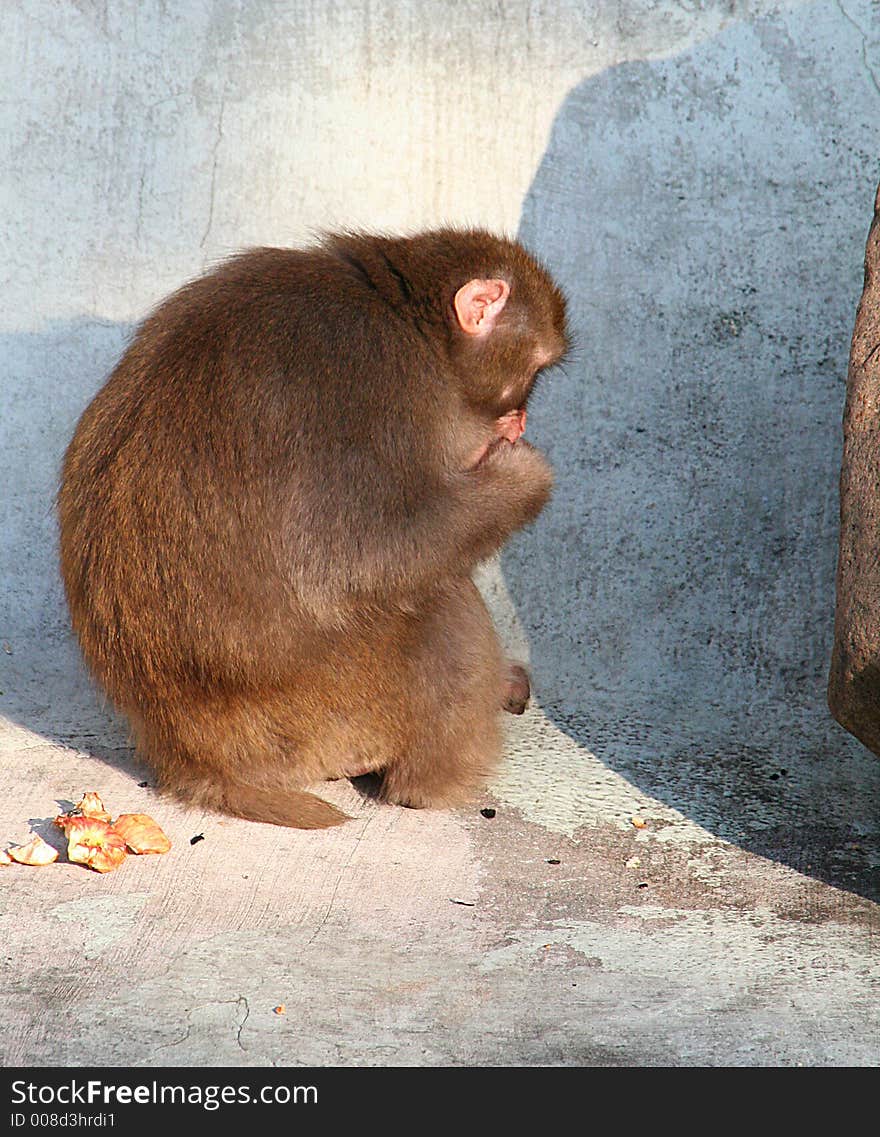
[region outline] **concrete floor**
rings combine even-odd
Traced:
[[[289,831],[188,811],[157,796],[134,761],[123,729],[101,710],[63,642],[33,658],[15,646],[2,659],[7,724],[0,735],[7,777],[0,815],[3,839],[22,842],[33,829],[57,844],[50,818],[94,788],[113,811],[150,812],[174,841],[168,855],[128,859],[118,872],[102,876],[76,865],[2,868],[0,1051],[7,1066],[530,1065],[876,1065],[880,1057],[876,810],[879,764],[843,745],[810,762],[795,743],[766,764],[724,761],[714,771],[710,798],[729,803],[717,828],[739,828],[744,842],[725,840],[603,764],[535,707],[510,725],[510,757],[502,777],[471,809],[452,813],[411,811],[378,804],[341,782],[321,791],[353,814],[352,823],[321,834]]]
[[[174,841],[167,856],[134,858],[106,877],[76,866],[0,867],[0,1061],[2,1065],[876,1065],[880,1059],[880,763],[832,722],[823,702],[833,623],[840,429],[848,344],[861,286],[863,248],[880,171],[880,22],[871,0],[693,5],[646,3],[481,4],[248,2],[88,5],[37,2],[4,12],[4,189],[1,423],[0,602],[0,842],[19,842],[92,789],[115,811],[152,813]],[[569,294],[577,351],[537,394],[528,429],[558,470],[554,502],[480,579],[507,645],[532,666],[536,698],[524,717],[508,721],[508,761],[472,809],[427,814],[378,805],[346,782],[321,789],[355,818],[329,833],[296,833],[187,811],[156,796],[123,730],[88,686],[68,633],[55,563],[52,503],[58,461],[78,416],[148,306],[212,260],[245,243],[292,243],[323,224],[407,229],[452,220],[510,229],[543,258]]]

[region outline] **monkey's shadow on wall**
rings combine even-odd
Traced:
[[[558,475],[554,500],[532,528],[515,538],[502,557],[502,571],[530,645],[534,685],[541,709],[559,728],[636,786],[727,840],[863,895],[877,898],[879,763],[832,721],[824,699],[833,628],[841,427],[847,358],[879,165],[864,144],[877,133],[854,109],[869,97],[859,59],[835,55],[833,77],[795,49],[811,17],[791,15],[787,38],[762,25],[740,25],[672,60],[623,64],[582,83],[565,100],[524,205],[518,237],[547,264],[567,293],[575,345],[571,359],[542,382],[530,408],[529,437],[549,454]],[[579,777],[568,765],[558,777]]]

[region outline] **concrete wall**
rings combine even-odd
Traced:
[[[810,3],[534,2],[355,2],[7,0],[0,14],[0,188],[2,479],[0,637],[14,648],[62,643],[67,622],[55,568],[52,498],[60,457],[76,420],[140,317],[169,290],[240,245],[298,242],[325,225],[407,229],[449,221],[479,223],[518,234],[556,273],[570,296],[577,351],[537,397],[529,431],[557,465],[560,484],[553,506],[503,557],[504,582],[488,581],[509,639],[529,642],[540,701],[561,729],[655,791],[657,761],[674,762],[678,804],[734,752],[764,763],[784,738],[819,758],[850,743],[827,719],[823,693],[832,621],[840,431],[848,341],[860,289],[864,240],[880,167],[880,11],[870,0]]]
[[[579,348],[575,361],[545,389],[529,421],[559,470],[560,491],[539,524],[504,554],[505,580],[524,624],[547,713],[567,733],[637,783],[713,829],[742,838],[753,792],[771,769],[813,766],[817,798],[842,792],[855,802],[860,775],[846,791],[840,762],[855,746],[828,716],[825,693],[833,624],[842,410],[849,343],[862,282],[864,246],[880,169],[880,7],[830,4],[800,4],[739,20],[659,60],[629,59],[577,83],[556,113],[549,142],[524,203],[519,234],[546,257],[572,298]]]

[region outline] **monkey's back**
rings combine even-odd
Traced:
[[[281,682],[296,657],[315,650],[315,617],[345,602],[348,587],[344,558],[333,556],[388,509],[405,509],[424,478],[407,479],[406,472],[433,460],[422,443],[424,418],[438,413],[440,394],[424,382],[413,388],[409,377],[435,368],[418,336],[347,266],[329,253],[266,249],[243,254],[175,293],[146,320],[107,382],[84,413],[65,456],[59,499],[62,573],[74,627],[87,662],[113,699],[123,707],[164,698],[170,689],[229,690],[230,686]]]

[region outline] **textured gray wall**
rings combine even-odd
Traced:
[[[829,745],[823,697],[833,602],[839,429],[848,340],[860,287],[863,244],[878,175],[880,8],[869,0],[793,4],[590,3],[284,2],[82,3],[31,0],[3,5],[2,102],[2,477],[0,636],[14,645],[63,638],[66,621],[55,565],[52,497],[60,457],[78,415],[116,358],[133,324],[167,291],[242,244],[303,241],[314,228],[344,224],[403,230],[447,221],[480,223],[519,234],[555,271],[570,296],[577,351],[537,398],[529,432],[554,457],[560,484],[552,508],[503,558],[505,588],[491,583],[508,638],[530,644],[540,698],[556,721],[579,741],[625,763],[654,762],[659,749],[710,755],[725,736],[763,760],[782,734],[799,733],[808,747]]]
[[[618,105],[609,84],[615,68],[635,60],[674,58],[729,26],[739,27],[749,87],[761,88],[763,56],[756,38],[742,34],[756,24],[782,36],[789,18],[765,4],[471,2],[313,3],[266,0],[188,0],[175,4],[129,0],[6,0],[0,14],[0,125],[3,293],[2,457],[5,488],[0,521],[0,565],[6,585],[0,603],[0,626],[7,637],[44,635],[64,622],[52,551],[53,525],[49,504],[60,455],[78,415],[118,353],[130,328],[161,296],[220,257],[245,244],[297,242],[317,228],[342,224],[405,229],[447,221],[481,223],[515,233],[531,183],[538,175],[526,220],[539,251],[558,261],[556,245],[583,249],[598,217],[580,210],[579,193],[567,190],[588,121],[578,120],[582,82],[606,84],[607,157],[587,176],[598,194],[628,150],[633,99],[650,103],[658,93],[651,65],[622,88]],[[824,4],[824,25],[856,102],[850,135],[863,135],[873,94],[863,69],[861,36],[834,4]],[[588,281],[604,282],[604,306],[611,320],[628,305],[604,267],[563,267],[581,324]],[[866,157],[859,211],[829,237],[853,249],[874,171]],[[827,110],[823,103],[789,107],[781,90],[778,109],[807,113],[800,136],[812,138]],[[552,182],[560,212],[538,228],[532,219]],[[707,191],[678,168],[697,216]],[[765,145],[761,122],[756,119],[744,143]],[[871,7],[852,5],[853,18],[869,23]],[[697,139],[690,169],[709,148]],[[589,352],[602,351],[594,321]],[[639,230],[640,201],[626,228]],[[840,138],[828,160],[848,152]],[[698,228],[680,255],[699,244]],[[577,375],[593,366],[584,355]]]
[[[880,169],[880,8],[876,5],[807,4],[739,22],[663,60],[625,62],[584,80],[566,96],[524,205],[520,234],[545,256],[571,295],[580,351],[565,372],[546,386],[529,422],[559,470],[560,491],[539,524],[504,556],[505,579],[524,623],[547,711],[568,733],[632,778],[716,828],[731,803],[720,800],[719,766],[735,764],[745,782],[774,763],[826,762],[830,772],[851,741],[829,718],[824,699],[833,621],[841,418],[849,341],[861,286],[864,244]]]

